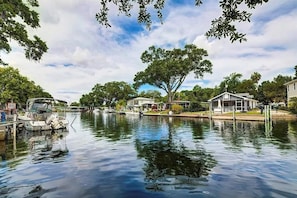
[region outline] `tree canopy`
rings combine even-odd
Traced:
[[[127,100],[131,98],[132,97],[136,96],[136,92],[132,86],[125,82],[121,81],[111,81],[113,82],[108,82],[103,85],[99,84],[94,85],[91,92],[87,94],[85,94],[81,97],[80,102],[83,105],[91,107],[92,106],[99,106],[103,105],[110,106],[115,106],[117,101],[122,100]]]
[[[14,1],[0,0],[0,50],[8,53],[11,51],[10,40],[15,40],[19,45],[23,47],[25,51],[25,55],[27,59],[36,61],[40,60],[43,54],[47,52],[48,48],[45,42],[35,35],[31,39],[27,32],[27,28],[35,28],[39,27],[39,14],[34,9],[34,7],[39,7],[38,0],[26,0]],[[211,28],[204,34],[208,37],[220,38],[228,38],[233,42],[239,40],[240,42],[246,40],[245,33],[238,32],[236,25],[235,27],[236,22],[241,22],[250,21],[251,15],[251,10],[264,3],[266,3],[270,0],[222,0],[218,2],[222,10],[221,16],[211,21]],[[127,0],[123,1],[113,0],[100,0],[101,7],[95,17],[99,23],[108,27],[110,26],[108,18],[109,12],[111,6],[116,6],[119,12],[129,17],[131,14],[133,6],[138,5],[138,22],[144,24],[145,24],[149,29],[152,23],[152,15],[154,11],[162,24],[163,20],[163,14],[162,12],[165,6],[166,0],[149,0],[143,1]],[[203,0],[195,0],[194,6],[202,6]],[[0,55],[0,64],[6,64]]]
[[[284,84],[287,82],[291,81],[293,78],[289,76],[278,75],[278,76],[273,79],[273,81],[263,81],[259,87],[258,92],[263,98],[256,98],[260,101],[263,101],[264,103],[277,102],[286,102],[287,94],[286,86]]]
[[[44,91],[40,86],[35,84],[33,81],[29,81],[27,77],[21,76],[18,70],[13,68],[14,67],[0,67],[0,105],[2,105],[12,100],[16,103],[20,105],[25,105],[28,98],[39,97],[52,97],[49,93]]]
[[[236,88],[240,83],[240,79],[242,76],[242,74],[234,72],[235,73],[232,73],[228,76],[223,78],[225,79],[220,83],[220,91],[222,92],[227,91],[232,93],[236,93],[237,91],[236,92]]]
[[[168,50],[152,46],[141,55],[141,59],[143,63],[147,63],[148,67],[143,71],[139,72],[135,75],[134,82],[134,87],[138,89],[141,85],[148,84],[157,87],[165,91],[168,95],[168,102],[172,102],[175,93],[179,88],[182,84],[187,76],[190,72],[194,72],[196,78],[203,77],[204,73],[212,73],[212,63],[208,60],[203,60],[208,55],[206,50],[199,48],[192,44],[190,45],[185,45],[184,49],[176,49]]]
[[[4,51],[8,53],[11,51],[10,40],[14,40],[18,42],[19,45],[25,48],[25,55],[27,59],[34,60],[38,61],[47,50],[48,49],[46,43],[39,38],[38,36],[34,35],[33,38],[30,38],[27,32],[27,27],[35,28],[39,27],[39,16],[37,12],[33,10],[33,8],[39,6],[37,0],[18,1],[14,1],[0,0],[0,51]],[[6,64],[0,57],[0,64]]]
[[[237,22],[243,22],[248,21],[249,23],[252,15],[250,11],[245,11],[255,9],[257,6],[267,2],[270,0],[222,0],[218,3],[222,10],[221,16],[217,18],[212,20],[211,24],[211,28],[206,33],[206,37],[224,38],[228,37],[233,42],[238,40],[240,41],[246,41],[245,34],[239,32],[234,24]],[[96,14],[96,18],[100,24],[102,24],[108,27],[110,26],[108,18],[109,10],[109,4],[114,4],[118,8],[119,12],[129,17],[130,17],[134,5],[138,5],[138,22],[145,24],[149,29],[152,23],[152,15],[154,11],[162,24],[163,20],[163,16],[162,11],[165,6],[166,0],[152,0],[140,1],[130,0],[122,1],[100,0],[101,6],[100,11]],[[203,0],[195,0],[195,6],[199,7],[203,4]],[[246,10],[241,10],[244,6]]]
[[[161,92],[160,92],[156,90],[146,90],[148,91],[143,91],[138,94],[139,98],[140,97],[152,98],[156,100],[154,101],[162,101],[163,97],[162,99],[162,95]]]

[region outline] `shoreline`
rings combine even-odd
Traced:
[[[155,116],[174,117],[179,117],[198,118],[210,119],[219,120],[232,120],[251,121],[261,121],[265,122],[265,119],[264,114],[254,115],[249,114],[243,115],[242,114],[238,115],[235,114],[235,116],[228,114],[213,114],[212,113],[211,118],[209,114],[202,113],[196,112],[198,113],[190,113],[184,112],[186,113],[168,115],[168,114],[146,113],[142,114],[145,116]],[[272,112],[271,114],[271,118],[268,120],[297,120],[297,115],[282,111],[277,111],[279,112]]]

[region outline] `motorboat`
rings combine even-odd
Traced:
[[[95,108],[93,111],[94,114],[96,114],[100,112],[100,109],[99,108]]]
[[[125,111],[125,115],[132,115],[139,116],[143,116],[143,112],[141,111]]]
[[[109,107],[110,108],[104,108],[103,113],[116,113],[116,110]]]
[[[69,123],[65,115],[61,116],[57,110],[57,109],[63,105],[68,104],[64,101],[59,100],[52,98],[31,98],[27,100],[26,106],[26,110],[24,114],[25,115],[19,115],[18,118],[19,123],[23,124],[24,128],[28,131],[37,131],[52,130],[67,129]]]

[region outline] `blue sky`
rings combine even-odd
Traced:
[[[295,75],[294,68],[297,63],[297,0],[271,0],[254,11],[251,22],[238,24],[238,29],[247,34],[248,41],[243,43],[232,43],[227,39],[208,39],[203,35],[210,28],[211,20],[219,16],[221,11],[218,5],[218,0],[204,0],[202,7],[194,7],[194,1],[167,1],[163,14],[164,20],[162,25],[158,20],[154,20],[150,31],[145,26],[137,23],[137,10],[133,10],[132,17],[128,18],[123,15],[118,15],[117,10],[111,7],[110,16],[111,29],[99,25],[95,18],[95,14],[99,10],[100,0],[58,0],[40,1],[40,6],[37,10],[40,14],[40,28],[30,30],[30,34],[37,34],[48,43],[49,50],[40,62],[26,61],[22,48],[12,41],[13,51],[8,54],[1,53],[1,57],[12,66],[19,69],[20,73],[45,89],[55,97],[69,102],[78,101],[82,94],[89,93],[96,83],[102,84],[113,81],[122,81],[133,83],[134,74],[145,69],[146,65],[141,62],[140,56],[148,47],[154,45],[165,48],[181,47],[185,44],[194,44],[207,50],[209,55],[208,59],[213,63],[213,74],[207,74],[201,79],[195,79],[193,73],[188,76],[181,89],[191,89],[196,85],[203,87],[213,87],[217,85],[227,76],[234,72],[241,73],[244,79],[249,78],[253,72],[259,72],[262,76],[262,81],[271,80],[278,75]],[[140,90],[153,88],[149,86],[145,86]]]

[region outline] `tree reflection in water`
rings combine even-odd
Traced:
[[[177,119],[171,122],[168,122],[168,138],[166,139],[143,142],[136,138],[136,148],[138,152],[138,157],[145,158],[145,165],[143,169],[145,173],[145,180],[146,188],[152,190],[161,191],[171,187],[176,188],[195,189],[199,184],[205,180],[200,176],[205,176],[209,174],[209,172],[217,163],[215,159],[203,149],[202,150],[201,145],[196,146],[200,148],[195,150],[187,148],[184,144],[173,139],[173,135],[179,126],[175,121],[178,122],[181,120]]]
[[[258,122],[232,121],[214,120],[211,124],[211,130],[213,130],[220,133],[225,143],[226,144],[231,146],[231,149],[235,149],[239,150],[244,147],[248,144],[252,144],[256,150],[261,150],[262,146],[267,144],[268,142],[274,145],[278,146],[279,149],[291,149],[297,146],[297,136],[295,132],[297,128],[297,123],[293,121],[288,122],[284,120],[274,120],[270,123],[269,130],[266,130],[267,124],[262,122]]]
[[[125,116],[126,115],[122,115],[111,113],[100,113],[96,114],[90,113],[85,113],[80,115],[83,122],[90,122],[85,124],[88,124],[92,126],[92,128],[93,132],[96,137],[99,138],[105,137],[112,141],[118,141],[122,139],[126,139],[131,138],[131,133],[132,128],[131,123],[129,123]]]

